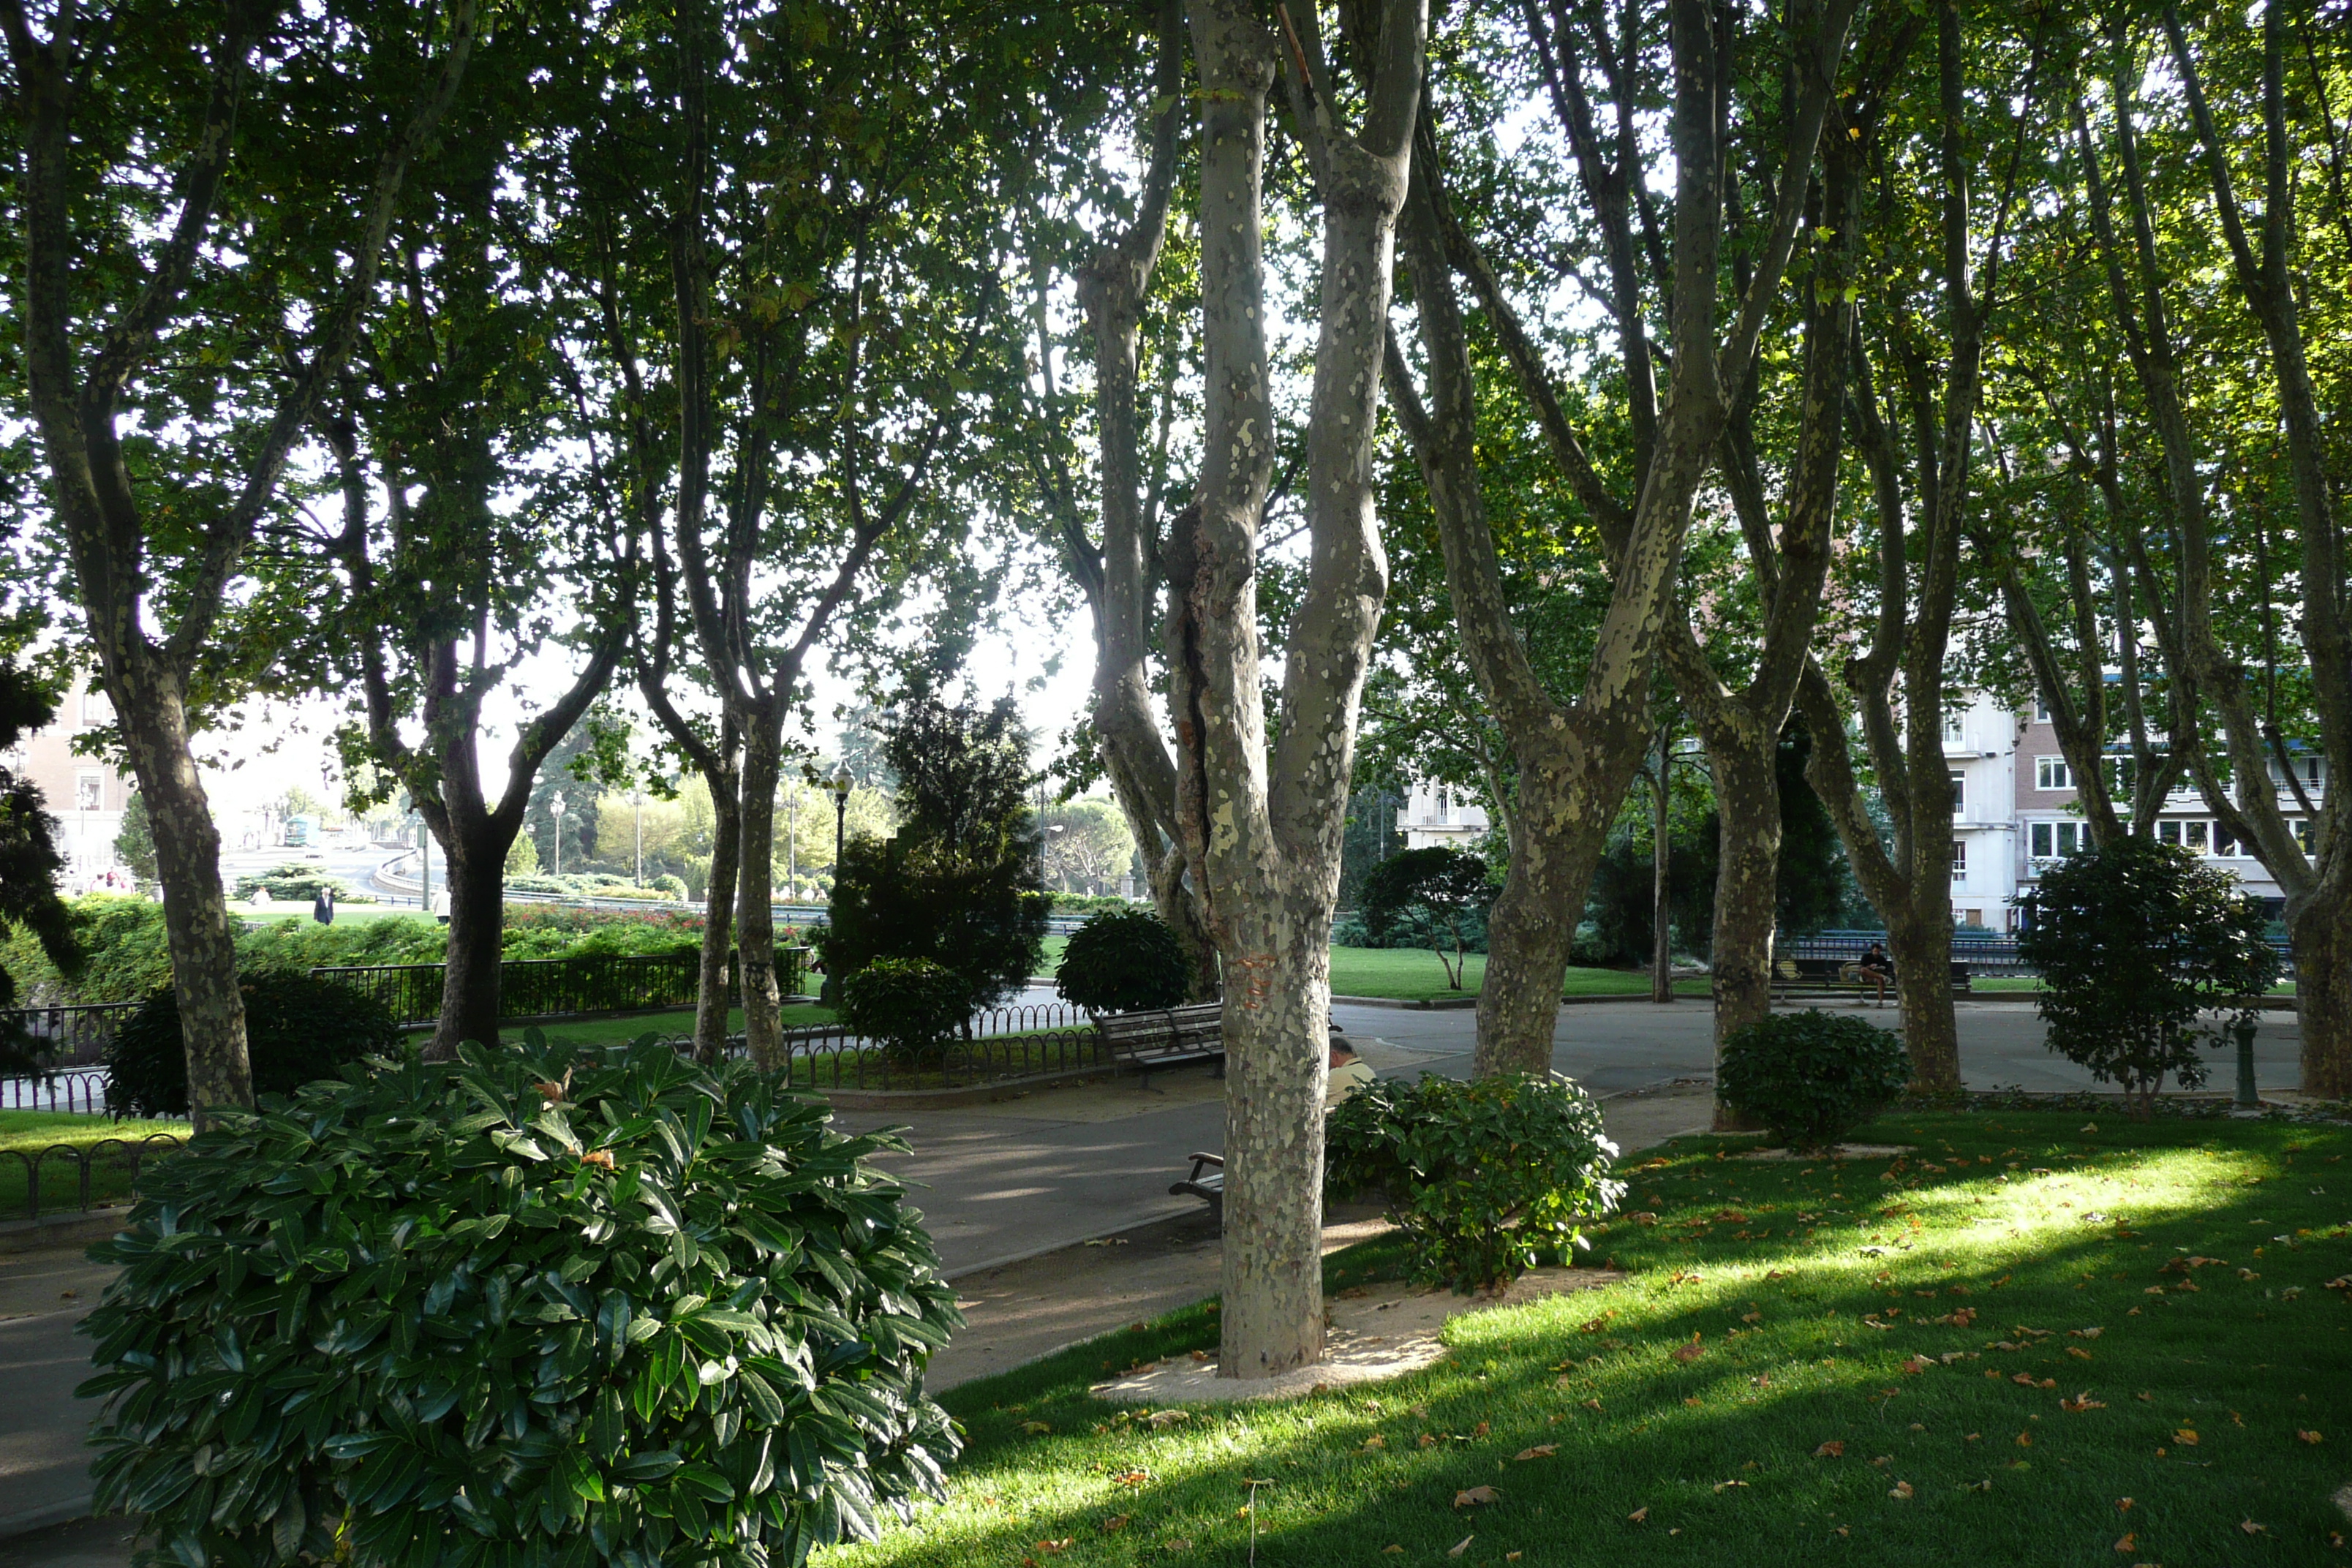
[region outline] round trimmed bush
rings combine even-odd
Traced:
[[[882,1044],[895,1061],[910,1064],[954,1037],[971,1016],[971,994],[967,980],[942,965],[924,959],[875,959],[842,983],[842,1015],[853,1032]]]
[[[246,1012],[248,1058],[256,1094],[289,1094],[306,1082],[332,1076],[345,1065],[367,1056],[397,1052],[403,1038],[395,1020],[382,1003],[348,986],[297,973],[265,971],[239,978]],[[184,1038],[175,991],[167,984],[152,992],[117,1030],[106,1051],[109,1110],[116,1115],[184,1116],[189,1112]]]
[[[1832,1145],[1893,1103],[1911,1079],[1909,1059],[1897,1036],[1858,1018],[1811,1009],[1772,1016],[1737,1031],[1725,1044],[1718,1068],[1718,1087],[1725,1100],[1764,1124],[1771,1135],[1797,1151],[1817,1150]]]
[[[1336,1195],[1381,1191],[1407,1244],[1415,1276],[1465,1291],[1505,1283],[1549,1256],[1564,1259],[1586,1244],[1579,1223],[1612,1211],[1625,1188],[1609,1174],[1617,1146],[1606,1137],[1600,1108],[1580,1087],[1547,1074],[1464,1081],[1428,1073],[1416,1083],[1375,1079],[1332,1109],[1327,1120],[1326,1186]]]
[[[534,1030],[520,1049],[466,1047],[458,1061],[400,1063],[315,1084],[260,1113],[232,1111],[148,1176],[126,1229],[93,1251],[122,1269],[87,1324],[108,1405],[94,1432],[99,1509],[139,1513],[162,1561],[269,1565],[330,1562],[377,1565],[800,1563],[814,1548],[874,1534],[880,1513],[936,1491],[958,1439],[921,1387],[925,1362],[961,1321],[904,1189],[866,1163],[898,1139],[832,1133],[827,1108],[742,1063],[696,1065],[647,1038],[609,1055],[551,1046]]]
[[[1186,1000],[1191,969],[1173,931],[1151,910],[1129,907],[1096,913],[1070,937],[1056,973],[1056,992],[1066,1000],[1097,1014],[1175,1006]]]

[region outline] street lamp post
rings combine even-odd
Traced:
[[[562,822],[565,808],[563,795],[559,790],[551,797],[550,806],[553,823],[552,842],[552,875],[561,877]]]

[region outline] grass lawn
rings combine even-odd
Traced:
[[[117,1121],[107,1117],[47,1111],[0,1110],[0,1221],[26,1218],[28,1162],[56,1144],[85,1147],[111,1138],[134,1142],[159,1132],[184,1139],[191,1130],[185,1121],[127,1120]],[[55,1156],[41,1163],[43,1213],[79,1207],[79,1161]],[[91,1169],[92,1200],[127,1199],[131,1186],[128,1160],[100,1154]]]
[[[1427,950],[1376,949],[1334,946],[1331,950],[1331,989],[1335,994],[1411,1000],[1434,1000],[1475,995],[1483,981],[1486,957],[1475,953],[1465,955],[1463,989],[1446,987],[1444,969],[1435,955]],[[1563,995],[1647,994],[1651,984],[1645,973],[1571,967],[1565,973]],[[1686,980],[1676,984],[1677,994],[1706,995],[1706,982]]]
[[[1909,1159],[1802,1163],[1739,1161],[1740,1140],[1691,1139],[1631,1166],[1629,1207],[1658,1218],[1612,1221],[1593,1249],[1631,1273],[1614,1287],[1455,1321],[1437,1366],[1380,1387],[1260,1406],[1197,1407],[1160,1427],[1086,1393],[1106,1371],[1214,1344],[1214,1306],[1194,1307],[943,1396],[970,1435],[945,1502],[874,1544],[826,1555],[828,1565],[1386,1564],[2287,1564],[2348,1561],[2330,1494],[2342,1484],[2352,1432],[2352,1305],[2339,1281],[2350,1268],[2352,1130],[2275,1122],[2164,1121],[2141,1128],[2106,1111],[1894,1115],[1863,1136],[1916,1146]],[[1344,1288],[1393,1262],[1378,1242],[1327,1259],[1327,1279]]]

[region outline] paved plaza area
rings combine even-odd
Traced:
[[[943,1383],[980,1376],[1214,1291],[1217,1242],[1198,1202],[1168,1194],[1191,1152],[1223,1149],[1223,1086],[1205,1067],[1036,1091],[1003,1101],[947,1110],[842,1112],[845,1130],[907,1124],[913,1151],[881,1162],[911,1184],[974,1325],[938,1364]],[[70,1394],[86,1372],[87,1345],[72,1329],[103,1288],[109,1273],[65,1250],[0,1258],[0,1568],[95,1568],[128,1563],[119,1522],[75,1521],[89,1495],[80,1434],[89,1414]],[[1661,1005],[1635,999],[1561,1007],[1552,1065],[1602,1098],[1612,1136],[1628,1150],[1706,1127],[1711,1112],[1712,1009],[1702,1000]],[[2048,1054],[2030,1004],[1963,1001],[1958,1009],[1963,1074],[1969,1088],[2047,1091],[2097,1088],[2080,1069]],[[1475,1035],[1474,1013],[1341,1005],[1333,1015],[1381,1075],[1468,1074]],[[2293,1013],[2265,1013],[2257,1037],[2258,1079],[2267,1090],[2295,1087],[2297,1040]],[[1337,1215],[1329,1244],[1339,1246],[1372,1221],[1368,1215]],[[2214,1087],[2233,1083],[2232,1061],[2216,1056]],[[1862,1014],[1892,1027],[1899,1020],[1892,1007]]]

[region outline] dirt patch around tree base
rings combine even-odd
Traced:
[[[1264,1379],[1219,1379],[1215,1356],[1194,1352],[1195,1359],[1158,1362],[1093,1387],[1092,1394],[1109,1402],[1154,1406],[1267,1400],[1300,1396],[1328,1388],[1382,1381],[1429,1366],[1447,1352],[1441,1336],[1445,1322],[1458,1316],[1616,1284],[1627,1277],[1621,1270],[1554,1268],[1529,1271],[1502,1292],[1461,1296],[1447,1290],[1391,1286],[1352,1288],[1327,1300],[1327,1360],[1317,1365]]]

